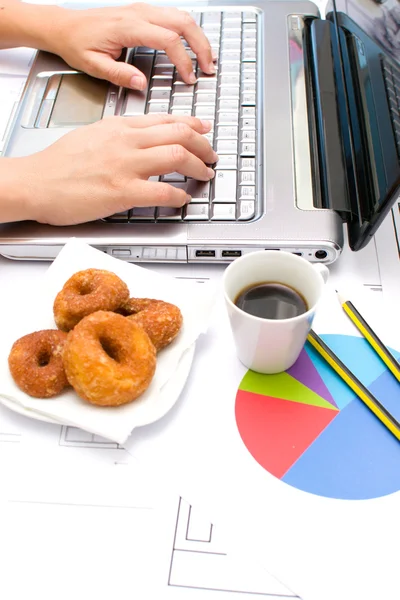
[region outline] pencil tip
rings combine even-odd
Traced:
[[[342,305],[346,302],[347,298],[338,290],[334,290],[336,291],[337,298],[340,304]]]

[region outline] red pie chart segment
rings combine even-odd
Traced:
[[[256,461],[276,477],[281,478],[317,437],[338,414],[337,410],[292,401],[245,391],[239,390],[236,400],[236,420],[240,425],[240,434],[244,443]],[[282,423],[286,424],[282,428]]]

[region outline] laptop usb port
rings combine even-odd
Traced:
[[[222,250],[222,258],[237,258],[241,256],[242,255],[242,251],[238,250]]]
[[[196,250],[195,252],[195,256],[201,258],[211,258],[215,257],[216,253],[215,250]]]

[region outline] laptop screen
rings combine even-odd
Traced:
[[[342,130],[342,137],[347,173],[350,206],[349,223],[349,239],[352,249],[358,249],[364,246],[372,236],[398,196],[400,187],[400,67],[381,45],[380,45],[346,14],[337,10],[335,0],[333,0],[333,11],[326,16],[332,23],[333,40],[332,45],[337,48],[337,59],[335,63],[335,74],[337,94]]]

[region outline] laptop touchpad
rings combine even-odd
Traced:
[[[26,105],[21,123],[23,127],[43,129],[50,128],[70,128],[89,124],[102,119],[107,101],[110,94],[110,85],[105,81],[93,78],[81,73],[73,72],[71,73],[55,73],[50,75],[43,73],[37,76],[29,96],[29,100]]]
[[[82,74],[71,74],[62,76],[58,91],[48,125],[48,127],[71,127],[84,125],[92,123],[101,119],[108,89],[108,84],[104,81],[92,78]]]

